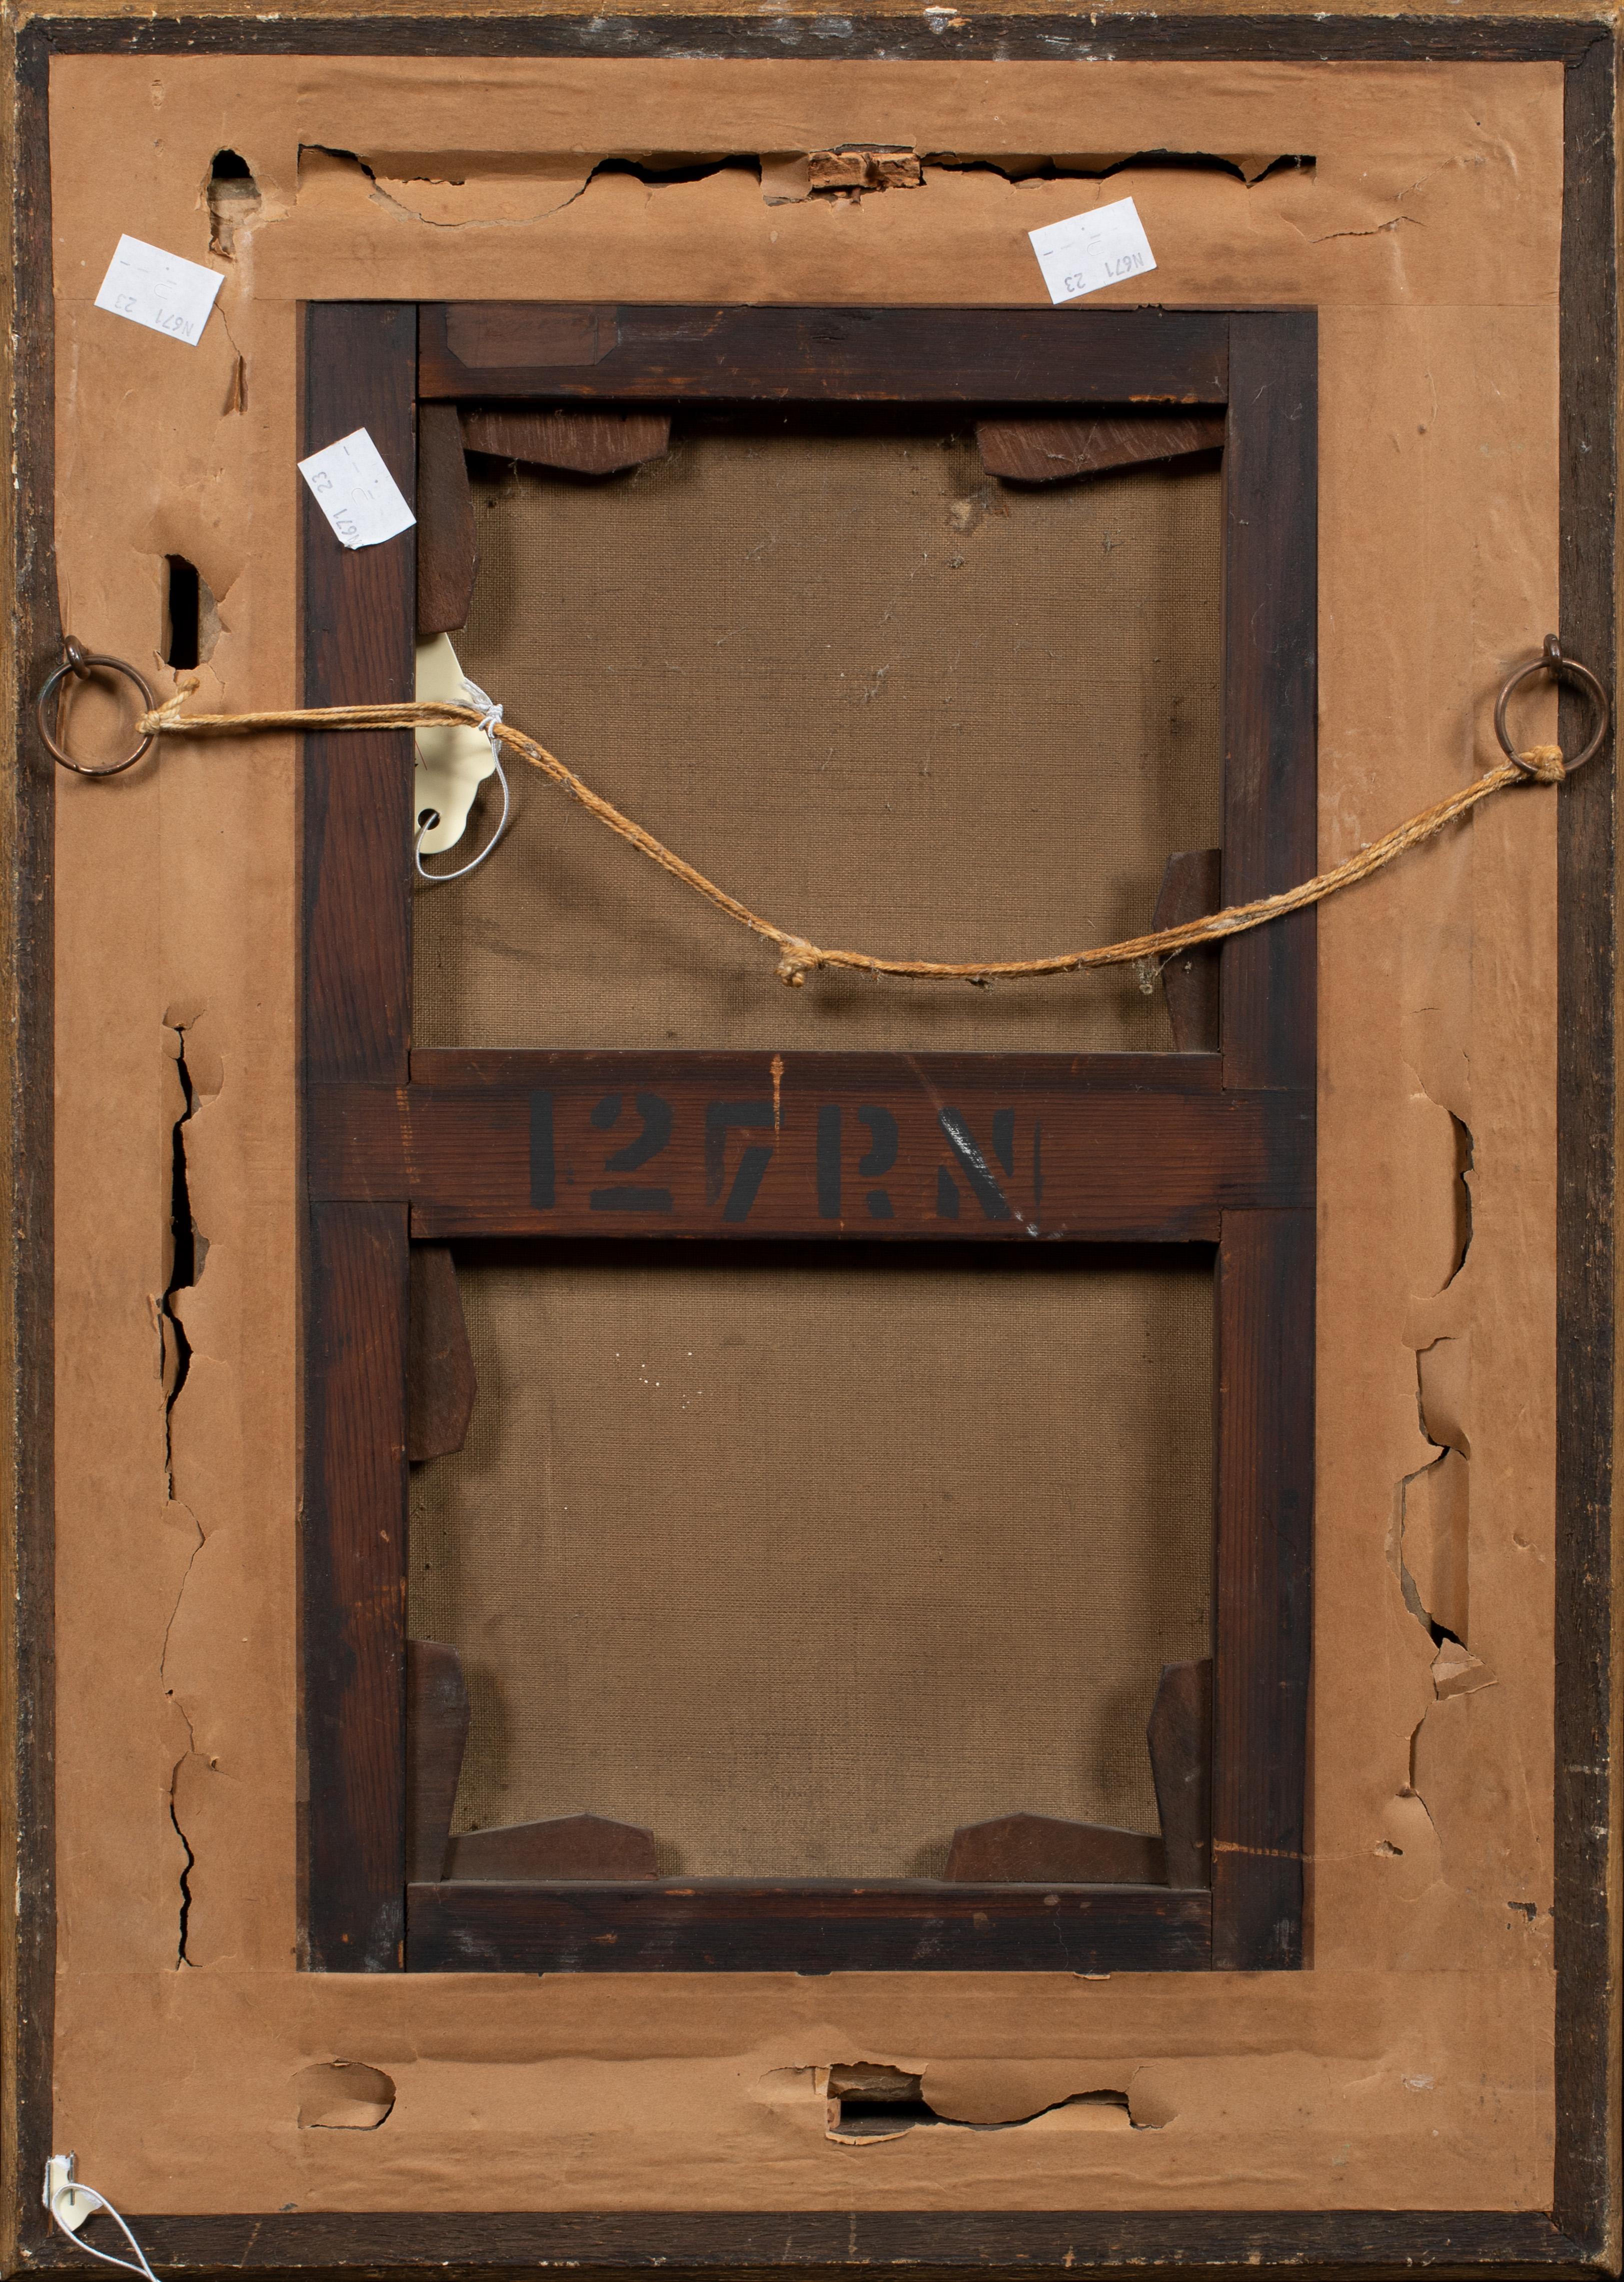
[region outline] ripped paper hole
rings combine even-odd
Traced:
[[[221,274],[123,234],[96,297],[96,307],[193,346],[198,344],[222,282]]]
[[[1028,233],[1053,302],[1060,304],[1157,268],[1133,199],[1130,197]]]
[[[314,2064],[299,2072],[293,2080],[299,2093],[298,2123],[300,2128],[373,2130],[388,2118],[396,2100],[396,2084],[387,2074],[366,2064],[344,2060]]]
[[[383,542],[415,525],[416,518],[365,428],[359,429],[297,464],[333,531],[345,547],[353,550]]]

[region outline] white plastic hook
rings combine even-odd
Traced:
[[[510,816],[510,788],[501,762],[495,726],[503,719],[503,707],[466,677],[462,685],[470,702],[482,708],[482,718],[477,726],[488,740],[496,774],[503,791],[501,819],[486,845],[468,863],[450,873],[432,873],[423,868],[421,858],[422,838],[439,821],[437,812],[431,809],[420,812],[414,836],[414,859],[418,876],[430,884],[444,884],[466,876],[486,861],[503,836]]]
[[[105,2196],[76,2178],[74,2154],[52,2155],[47,2162],[42,2200],[54,2224],[77,2243],[77,2247],[98,2261],[144,2278],[144,2282],[158,2282],[144,2252],[125,2219]],[[78,2231],[97,2209],[105,2211],[117,2225],[133,2254],[133,2259],[121,2258],[80,2239]]]

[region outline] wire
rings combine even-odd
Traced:
[[[131,2229],[109,2200],[70,2174],[63,2178],[54,2191],[48,2190],[43,2200],[54,2223],[78,2247],[98,2261],[145,2278],[145,2282],[158,2282],[154,2273]],[[75,2230],[66,2223],[57,2206],[65,2199],[83,2199],[108,2215],[117,2224],[134,2255],[133,2261],[98,2249],[81,2239]]]

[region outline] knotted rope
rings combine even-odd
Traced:
[[[542,745],[485,708],[436,701],[188,716],[180,710],[196,685],[188,683],[166,702],[142,714],[140,734],[210,736],[281,731],[405,730],[423,726],[467,726],[479,729],[565,790],[608,829],[727,916],[778,949],[777,977],[790,987],[803,987],[808,974],[827,967],[932,982],[960,982],[979,985],[1163,959],[1178,951],[1250,930],[1285,914],[1309,907],[1376,873],[1503,789],[1527,780],[1559,784],[1567,772],[1560,747],[1540,744],[1499,764],[1326,872],[1287,890],[1118,943],[1034,959],[955,962],[901,959],[820,946],[771,922],[733,896],[609,802]]]

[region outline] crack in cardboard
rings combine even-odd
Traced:
[[[190,1744],[188,1753],[176,1762],[171,1776],[169,1801],[169,1818],[186,1859],[179,1877],[180,1900],[177,1942],[176,1967],[191,1968],[192,1961],[188,1953],[188,1939],[192,1898],[190,1877],[196,1863],[196,1857],[179,1820],[175,1802],[175,1786],[186,1758],[193,1755]],[[189,1736],[192,1732],[188,1719]]]
[[[1413,1798],[1421,1808],[1429,1824],[1436,1830],[1436,1825],[1417,1785],[1418,1740],[1427,1715],[1425,1712],[1421,1719],[1417,1721],[1410,1733],[1408,1752],[1408,1778],[1402,1795]]]
[[[195,1516],[182,1502],[171,1498],[168,1502],[171,1509],[185,1514],[196,1533],[197,1541],[189,1557],[174,1604],[165,1627],[160,1655],[160,1676],[166,1676],[170,1637],[198,1556],[205,1541],[204,1533]]]
[[[1100,2079],[1100,2071],[1083,2062],[1062,2071],[1058,2084],[1053,2069],[1015,2072],[1018,2080],[1012,2084],[995,2062],[990,2075],[950,2065],[948,2085],[931,2084],[940,2064],[927,2062],[916,2068],[866,2061],[818,2065],[795,2073],[811,2075],[814,2092],[826,2101],[825,2136],[834,2145],[852,2148],[890,2142],[923,2125],[981,2132],[1014,2131],[1067,2108],[1107,2108],[1121,2115],[1123,2128],[1137,2131],[1161,2129],[1168,2116],[1137,2114],[1132,2101],[1134,2069],[1127,2084]]]
[[[175,1361],[166,1388],[164,1424],[164,1486],[167,1504],[185,1513],[198,1534],[163,1634],[159,1663],[159,1683],[186,1727],[189,1746],[172,1768],[168,1797],[169,1818],[186,1859],[180,1874],[176,1965],[189,1967],[188,1940],[192,1898],[190,1880],[197,1859],[178,1815],[176,1792],[183,1768],[197,1755],[195,1730],[189,1713],[167,1679],[170,1637],[206,1533],[197,1517],[174,1494],[174,1412],[190,1374],[192,1350],[175,1303],[181,1292],[196,1288],[206,1257],[207,1243],[192,1219],[185,1129],[201,1105],[186,1054],[188,1021],[165,1024],[166,1056],[173,1061],[182,1097],[182,1108],[171,1125],[171,1178],[168,1239],[169,1273],[157,1308],[161,1329]]]
[[[1126,153],[1074,155],[995,156],[929,150],[921,154],[921,165],[944,172],[995,172],[1017,185],[1043,182],[1103,182],[1126,171],[1216,174],[1252,189],[1270,178],[1290,171],[1312,171],[1317,162],[1313,154],[1283,153],[1268,157],[1234,157],[1210,152],[1147,149]]]
[[[1335,231],[1310,240],[1311,244],[1317,245],[1342,240],[1370,237],[1395,230],[1404,222],[1424,227],[1417,216],[1400,214],[1366,229]]]
[[[1472,1686],[1493,1684],[1493,1677],[1469,1649],[1465,1636],[1465,1600],[1451,1611],[1462,1621],[1457,1630],[1432,1608],[1406,1558],[1405,1540],[1412,1502],[1424,1484],[1435,1510],[1445,1504],[1449,1476],[1470,1458],[1465,1432],[1442,1431],[1429,1417],[1425,1355],[1446,1341],[1447,1334],[1430,1341],[1416,1354],[1418,1426],[1437,1455],[1403,1478],[1397,1486],[1393,1525],[1389,1534],[1388,1558],[1408,1611],[1426,1630],[1434,1650],[1432,1675],[1435,1701]],[[1455,1138],[1457,1237],[1449,1269],[1434,1299],[1441,1299],[1457,1281],[1465,1268],[1472,1241],[1472,1196],[1469,1176],[1474,1166],[1474,1144],[1470,1127],[1443,1103],[1433,1103],[1449,1116]],[[1460,1568],[1463,1596],[1467,1588],[1465,1573],[1469,1550],[1467,1526],[1463,1515],[1454,1553]],[[1411,1072],[1418,1092],[1431,1103],[1434,1100],[1418,1073]],[[1450,1646],[1460,1651],[1457,1658],[1449,1656]]]
[[[1428,1667],[1433,1697],[1410,1731],[1406,1777],[1396,1796],[1419,1808],[1434,1843],[1441,1847],[1441,1834],[1417,1781],[1419,1738],[1426,1719],[1439,1701],[1495,1683],[1495,1676],[1468,1648],[1470,1530],[1468,1518],[1469,1437],[1462,1425],[1429,1416],[1427,1355],[1461,1334],[1443,1331],[1415,1349],[1417,1420],[1420,1434],[1434,1453],[1426,1464],[1404,1475],[1397,1484],[1387,1547],[1387,1562],[1399,1585],[1406,1610],[1422,1628],[1434,1652]],[[1445,1298],[1461,1277],[1471,1253],[1473,1231],[1470,1177],[1476,1159],[1472,1130],[1458,1114],[1435,1097],[1413,1066],[1409,1073],[1417,1095],[1448,1115],[1454,1141],[1455,1236],[1447,1271],[1428,1305]],[[1405,1535],[1424,1516],[1432,1580],[1427,1593],[1409,1564]],[[1405,1848],[1384,1837],[1374,1851],[1379,1855],[1402,1859]],[[1452,1625],[1430,1603],[1441,1584]]]
[[[373,155],[315,143],[299,145],[300,169],[307,153],[355,168],[369,183],[369,198],[401,217],[439,229],[524,228],[550,218],[582,199],[599,179],[620,175],[640,182],[653,191],[688,186],[733,172],[753,174],[766,204],[843,204],[895,189],[929,187],[928,167],[938,173],[994,173],[1014,187],[1055,182],[1101,182],[1129,170],[1217,174],[1249,190],[1284,172],[1314,170],[1314,155],[1289,153],[1254,157],[1158,149],[1082,155],[917,151],[911,145],[851,141],[801,151],[544,152],[530,153],[531,169],[505,169],[489,178],[530,186],[544,196],[546,184],[556,184],[563,195],[523,213],[432,214],[398,193],[419,183],[427,190],[463,190],[481,178],[474,167],[462,175],[426,171],[437,164],[432,153]],[[253,228],[261,209],[245,201],[234,228]],[[562,159],[579,159],[579,167],[559,172],[551,169]],[[219,249],[231,259],[229,243]]]
[[[164,1467],[166,1495],[174,1502],[173,1413],[190,1373],[191,1349],[184,1327],[173,1303],[178,1294],[195,1286],[200,1269],[198,1233],[191,1216],[184,1129],[199,1106],[186,1058],[186,1025],[177,1022],[164,1028],[175,1043],[169,1058],[173,1060],[183,1104],[171,1128],[170,1200],[168,1240],[169,1274],[157,1306],[165,1347],[164,1375],[167,1380],[165,1406]],[[167,1354],[174,1354],[172,1374],[167,1366]]]

